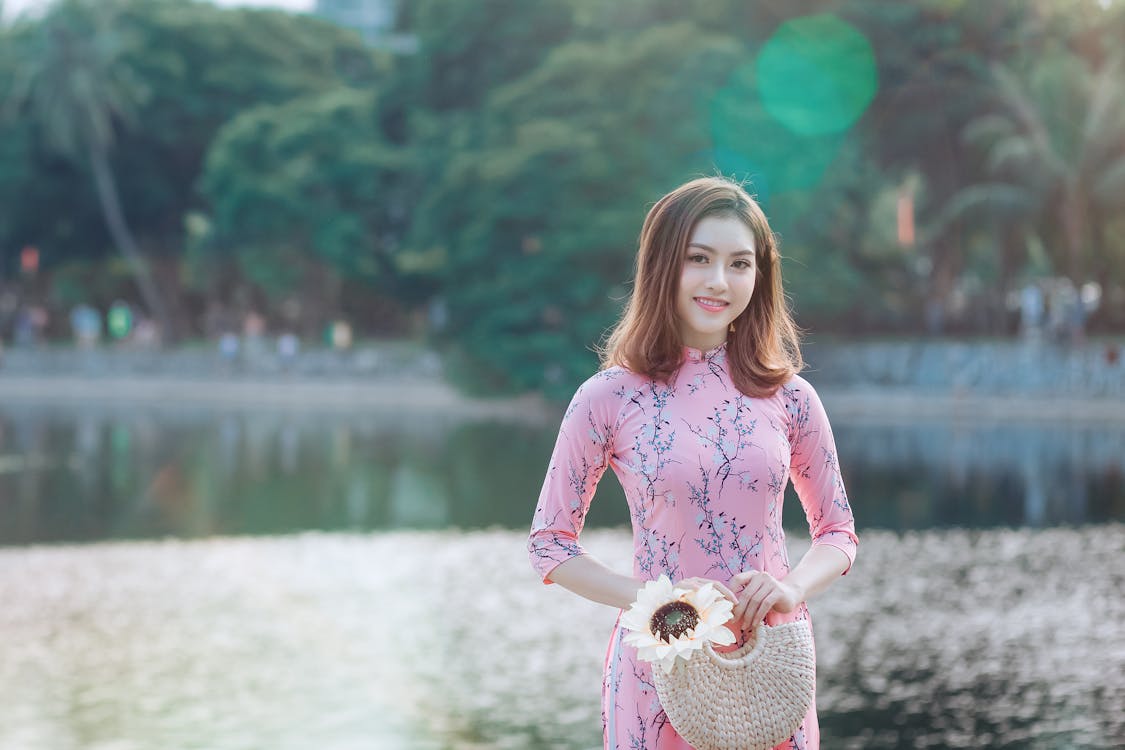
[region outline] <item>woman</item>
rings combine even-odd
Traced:
[[[640,239],[633,296],[603,351],[603,369],[580,386],[565,414],[536,510],[528,545],[531,562],[545,583],[556,583],[586,598],[625,610],[645,583],[665,573],[677,585],[696,588],[710,581],[734,604],[735,648],[745,642],[763,618],[768,625],[809,617],[805,601],[850,569],[858,543],[828,420],[814,389],[796,373],[803,367],[795,327],[785,304],[776,241],[759,206],[740,186],[723,178],[702,178],[684,184],[659,200],[646,217]],[[624,643],[620,620],[611,635],[606,657],[602,696],[605,748],[687,749],[660,707],[648,663],[637,658],[636,648]],[[632,577],[615,572],[584,551],[578,540],[592,495],[607,466],[612,466],[626,494],[633,527],[634,561]],[[782,528],[782,501],[787,478],[792,480],[810,525],[812,549],[791,569]],[[819,748],[819,730],[814,702],[799,729],[781,748]]]

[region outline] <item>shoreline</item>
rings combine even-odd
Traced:
[[[498,398],[476,398],[462,394],[445,382],[421,380],[335,381],[280,380],[243,380],[142,377],[101,378],[0,376],[0,406],[20,406],[131,405],[179,407],[192,406],[234,409],[276,409],[310,411],[419,412],[466,418],[486,418],[549,423],[557,420],[565,405],[550,403],[537,394]],[[831,417],[856,422],[888,423],[917,420],[982,422],[1011,421],[1125,422],[1125,400],[1100,397],[1079,397],[1063,394],[997,394],[932,392],[902,388],[842,388],[826,386],[817,390]]]
[[[179,408],[190,406],[242,410],[260,409],[333,412],[339,410],[378,413],[406,411],[464,418],[498,417],[507,420],[536,421],[547,417],[555,410],[538,395],[489,399],[466,396],[448,384],[438,381],[414,380],[342,381],[205,379],[154,377],[85,378],[12,376],[0,378],[0,408],[15,402],[29,406],[116,405]]]

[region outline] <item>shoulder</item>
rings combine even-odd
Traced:
[[[578,387],[562,419],[562,429],[566,431],[577,427],[603,437],[598,442],[610,443],[620,421],[624,405],[632,398],[638,378],[633,372],[620,367],[612,367],[600,371],[591,376]]]
[[[798,406],[807,403],[811,396],[815,397],[815,391],[812,385],[804,378],[797,374],[793,374],[778,386],[771,396],[766,397],[766,399],[775,402],[784,408],[791,416]]]
[[[623,368],[615,366],[596,372],[579,385],[572,398],[567,414],[579,407],[586,407],[598,411],[615,411],[626,393],[633,376],[631,372]]]
[[[817,399],[818,396],[814,387],[809,381],[799,374],[794,374],[784,383],[778,388],[777,395],[786,400],[798,400],[806,403],[809,399]]]
[[[810,422],[817,423],[825,420],[824,408],[816,389],[806,378],[795,374],[779,387],[775,395],[784,411],[789,424],[791,438],[795,439],[803,434],[810,426]]]
[[[592,406],[616,406],[622,401],[639,380],[638,376],[623,367],[614,366],[599,371],[591,376],[578,387],[572,400],[572,408],[575,404],[582,403]]]

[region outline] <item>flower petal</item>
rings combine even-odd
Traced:
[[[731,645],[736,641],[735,636],[731,630],[724,626],[719,626],[712,632],[708,633],[708,639],[713,643],[720,645]]]
[[[632,632],[625,635],[623,639],[624,642],[639,649],[663,643],[649,632]]]
[[[632,631],[648,631],[651,618],[655,610],[650,611],[647,608],[635,603],[629,610],[622,614],[620,621],[621,626]]]
[[[660,661],[660,666],[666,673],[670,673],[672,671],[676,664],[677,659],[675,653],[668,655]]]

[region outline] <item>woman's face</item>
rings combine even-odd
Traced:
[[[726,340],[729,326],[747,307],[754,291],[756,278],[756,250],[752,230],[735,216],[707,216],[699,221],[692,232],[684,257],[676,305],[681,335],[685,345],[706,351],[717,347]]]

